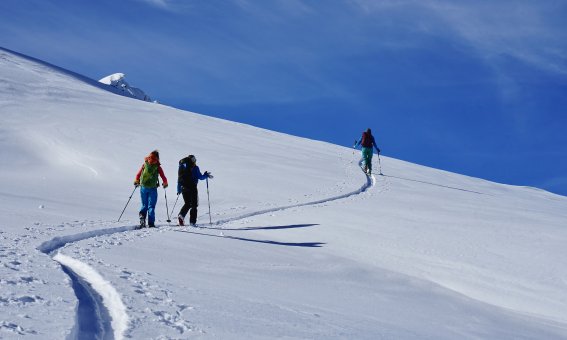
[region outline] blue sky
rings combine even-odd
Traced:
[[[302,136],[348,146],[367,128],[371,127],[385,155],[433,167],[508,184],[534,186],[567,196],[567,1],[524,1],[374,0],[56,0],[1,0],[0,5],[0,46],[38,58],[96,79],[117,72],[125,72],[127,81],[161,102],[180,108]]]

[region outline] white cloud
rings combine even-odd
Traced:
[[[364,15],[375,16],[377,22],[391,22],[392,32],[408,29],[408,21],[412,24],[411,29],[417,30],[418,34],[412,36],[415,40],[410,41],[419,46],[419,33],[429,36],[438,37],[449,42],[454,42],[453,47],[457,46],[491,70],[494,88],[497,92],[503,105],[517,102],[519,98],[525,95],[525,73],[518,73],[519,68],[513,66],[514,63],[521,63],[543,73],[567,79],[567,33],[564,23],[567,18],[567,4],[563,2],[547,2],[523,0],[504,0],[500,1],[484,0],[461,2],[450,0],[349,0],[350,4],[361,11]],[[516,131],[524,133],[529,130],[529,118],[528,113],[510,109],[507,113],[509,120]]]
[[[163,9],[170,9],[171,3],[171,1],[169,0],[137,0],[143,2],[144,2],[150,5]]]
[[[441,1],[429,1],[428,6],[435,11],[450,24],[450,26],[479,51],[484,58],[493,59],[502,56],[509,56],[546,71],[567,76],[567,53],[565,43],[565,31],[551,21],[547,21],[548,18],[553,17],[554,5],[545,6],[538,2],[531,3],[523,2],[498,4],[494,2],[463,6]]]
[[[550,73],[567,76],[567,32],[564,28],[564,24],[566,5],[556,2],[512,1],[489,1],[459,2],[444,0],[384,0],[380,1],[370,0],[348,0],[366,14],[391,18],[392,14],[405,16],[417,13],[428,16],[424,21],[440,24],[432,27],[442,27],[442,31],[428,33],[444,34],[451,33],[473,48],[483,60],[495,65],[502,56],[511,57]]]

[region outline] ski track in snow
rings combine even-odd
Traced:
[[[76,323],[70,337],[77,339],[123,339],[130,322],[128,314],[119,294],[114,287],[99,274],[94,268],[83,262],[62,254],[57,251],[66,245],[91,238],[135,230],[137,226],[123,226],[112,228],[99,229],[71,235],[58,236],[39,245],[37,249],[43,253],[51,256],[53,260],[60,264],[63,271],[69,276],[79,304],[77,308]],[[216,226],[256,216],[302,207],[318,205],[344,199],[364,193],[376,184],[375,175],[366,176],[366,182],[358,189],[351,192],[319,200],[261,210],[214,222]],[[157,316],[159,321],[175,329],[182,334],[186,331],[194,331],[180,316],[182,311],[191,307],[185,306],[177,306],[182,309],[176,313],[177,317],[165,311],[153,311],[154,316]],[[129,277],[132,273],[124,271]],[[143,288],[144,284],[139,288]]]
[[[48,241],[42,243],[37,249],[46,254],[50,254],[69,243],[77,242],[86,239],[98,236],[107,235],[125,231],[134,230],[137,226],[123,226],[123,227],[100,229],[72,235],[60,236],[54,238]]]
[[[93,338],[98,339],[105,339],[109,338],[120,340],[124,338],[124,333],[128,327],[129,320],[126,312],[126,308],[122,302],[119,294],[112,285],[90,266],[80,261],[59,253],[52,257],[66,269],[72,272],[70,276],[75,284],[76,283],[90,295],[90,299],[86,300],[80,294],[76,294],[80,301],[84,301],[89,305],[93,307],[93,313],[78,314],[77,319],[78,324],[82,325],[84,320],[86,324],[94,323],[98,326],[94,331]],[[85,339],[84,332],[80,325],[74,333],[77,339]],[[113,333],[113,337],[109,337],[110,333]],[[83,279],[87,283],[81,283]],[[111,327],[107,325],[110,321]]]
[[[77,339],[105,339],[110,338],[118,340],[123,339],[125,331],[128,327],[128,315],[119,295],[112,285],[108,282],[94,269],[85,263],[57,252],[58,249],[70,243],[98,236],[133,230],[134,226],[102,229],[66,236],[56,237],[41,244],[37,249],[46,254],[52,255],[52,259],[59,263],[66,274],[70,277],[79,305],[77,309],[76,324],[72,332],[72,336]],[[89,324],[95,324],[97,327],[88,327]]]
[[[376,179],[373,174],[372,176],[366,176],[367,182],[360,188],[352,192],[341,195],[319,200],[297,204],[273,208],[258,211],[245,214],[232,218],[225,219],[221,220],[215,222],[214,225],[220,225],[244,219],[251,217],[262,215],[270,213],[282,211],[300,207],[317,205],[327,203],[341,199],[345,199],[355,195],[358,195],[366,191],[376,183]]]

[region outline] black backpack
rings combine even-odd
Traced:
[[[191,161],[189,157],[185,157],[179,161],[178,177],[178,181],[183,187],[188,188],[192,186],[196,186],[192,174],[192,169],[194,165]]]

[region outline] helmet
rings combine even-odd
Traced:
[[[193,155],[189,155],[189,157],[188,157],[191,163],[194,164],[196,163],[196,157]]]

